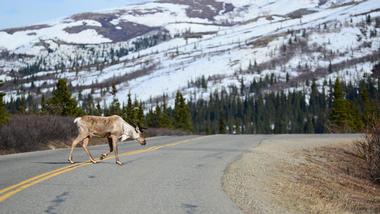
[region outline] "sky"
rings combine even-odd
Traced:
[[[100,10],[107,9],[111,9],[117,7],[121,7],[130,4],[147,2],[153,0],[0,0],[0,29],[12,27],[19,27],[33,24],[37,24],[46,21],[54,20],[58,18],[69,16],[76,13]]]

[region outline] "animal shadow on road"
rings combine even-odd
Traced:
[[[59,165],[67,165],[70,163],[66,161],[60,161],[62,162],[56,161],[58,162],[34,162],[32,163],[42,164]],[[99,161],[94,165],[101,164],[116,164],[112,161]],[[123,165],[130,164],[143,158],[134,158],[136,159],[129,160],[124,163],[125,164]],[[85,161],[81,162],[83,161],[79,162],[79,161],[75,163],[86,163],[89,161]]]
[[[68,164],[70,163],[66,161],[64,162],[34,162],[32,163],[45,164],[51,164],[51,165],[55,164],[59,165],[60,164]]]
[[[43,164],[58,165],[69,165],[71,164],[67,161],[63,161],[65,162],[34,162],[32,163]],[[103,161],[99,161],[95,164],[111,164]],[[77,161],[79,162],[74,162],[77,163],[89,163],[89,161]]]
[[[196,205],[184,203],[183,202],[181,206],[182,208],[186,213],[187,214],[193,214],[197,212],[198,206]]]
[[[61,194],[56,196],[54,200],[51,201],[51,205],[47,207],[47,210],[46,208],[45,213],[52,214],[56,214],[58,213],[56,209],[63,203],[65,202],[68,197],[69,193],[70,192],[64,192]]]

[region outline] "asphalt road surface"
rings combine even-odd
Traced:
[[[259,143],[267,136],[239,136],[218,135],[208,136],[156,137],[147,140],[148,145],[143,147],[133,141],[121,144],[119,150],[124,166],[117,166],[113,157],[96,164],[87,163],[88,158],[79,146],[74,153],[74,161],[80,162],[71,166],[66,161],[69,150],[65,149],[0,156],[0,213],[51,213],[145,213],[226,213],[230,214],[241,212],[222,189],[221,180],[225,167],[240,155]],[[108,145],[89,147],[95,157],[108,150]]]

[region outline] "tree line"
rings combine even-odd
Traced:
[[[240,91],[237,87],[233,87],[227,92],[226,90],[216,91],[209,96],[208,99],[200,99],[194,102],[190,102],[190,109],[194,126],[194,132],[198,133],[213,134],[219,133],[242,134],[269,134],[292,133],[319,133],[342,132],[361,132],[372,118],[379,118],[380,114],[380,99],[379,80],[368,79],[363,80],[357,85],[342,82],[338,78],[334,83],[325,81],[322,87],[323,89],[319,91],[315,81],[312,81],[309,93],[301,91],[291,91],[287,93],[283,91],[277,92],[265,92],[252,95],[247,95],[243,97]],[[248,86],[255,91],[260,91],[261,81],[253,89],[252,84]]]
[[[135,98],[132,102],[132,95],[128,92],[127,99],[127,103],[120,104],[119,100],[116,97],[117,89],[113,83],[112,90],[113,100],[110,105],[101,107],[100,102],[95,102],[91,94],[84,98],[80,95],[81,104],[72,95],[69,85],[65,79],[59,79],[52,93],[51,97],[47,98],[43,95],[40,100],[39,104],[30,96],[23,96],[16,99],[11,99],[8,103],[4,103],[2,98],[6,94],[0,94],[0,124],[4,124],[8,122],[9,118],[9,112],[13,114],[33,114],[52,115],[65,116],[98,115],[110,116],[111,115],[118,115],[131,124],[156,128],[170,128],[188,131],[192,131],[192,122],[188,104],[182,94],[178,91],[176,95],[175,104],[174,108],[168,108],[166,101],[161,105],[157,103],[155,109],[151,108],[147,114],[144,114],[144,103]]]
[[[131,94],[127,94],[127,103],[120,104],[116,96],[117,90],[115,85],[112,86],[113,102],[108,106],[102,106],[95,102],[91,95],[81,99],[80,105],[72,95],[66,80],[59,80],[50,98],[42,97],[39,104],[29,97],[25,98],[18,98],[7,103],[0,102],[0,123],[5,124],[10,118],[9,113],[33,113],[66,116],[77,116],[86,114],[97,115],[120,115],[128,122],[142,126],[158,128],[180,129],[200,134],[222,134],[226,133],[233,134],[312,133],[347,132],[361,132],[369,121],[380,116],[380,85],[379,76],[380,64],[374,67],[372,76],[356,84],[343,82],[338,79],[333,83],[325,81],[322,86],[318,87],[315,81],[309,83],[310,91],[287,91],[271,92],[266,89],[265,85],[271,84],[272,78],[264,78],[247,85],[242,81],[239,88],[235,86],[230,86],[228,91],[224,89],[210,93],[208,99],[186,100],[181,92],[176,93],[174,107],[168,106],[168,95],[163,95],[160,102],[156,102],[144,114],[145,103],[132,98]],[[4,94],[0,94],[1,102]],[[203,78],[201,82],[208,81]]]
[[[3,101],[3,96],[4,98],[5,94],[6,93],[0,92],[0,125],[5,124],[9,121],[9,114],[6,109],[6,107]],[[3,83],[0,79],[0,88],[3,84]]]

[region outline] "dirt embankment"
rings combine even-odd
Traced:
[[[352,143],[360,139],[360,135],[311,135],[295,136],[284,135],[268,138],[250,152],[245,154],[238,160],[232,163],[226,170],[223,179],[223,188],[236,204],[241,208],[244,213],[253,213],[257,214],[268,213],[380,213],[380,187],[367,180],[367,170],[362,159],[355,154],[355,147]]]

